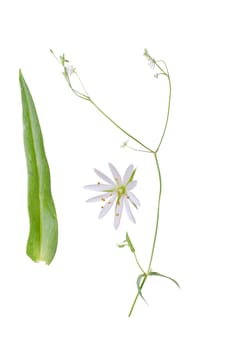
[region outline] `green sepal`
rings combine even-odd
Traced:
[[[70,62],[66,59],[64,53],[61,57],[60,55],[60,61],[63,66],[67,63],[68,63]]]
[[[135,168],[132,173],[128,181],[128,185],[131,181],[132,182],[133,179],[135,175],[137,169]]]

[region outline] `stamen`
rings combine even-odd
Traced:
[[[103,201],[107,200],[105,198],[101,198],[102,202]]]

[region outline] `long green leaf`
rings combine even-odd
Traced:
[[[132,253],[135,253],[135,249],[127,232],[126,234],[126,240],[130,249]]]
[[[43,138],[35,106],[29,89],[20,70],[19,73],[19,79],[21,91],[23,116],[24,138],[24,145],[27,163],[28,181],[28,209],[30,224],[29,238],[27,244],[27,254],[34,262],[43,261],[48,264],[50,264],[54,257],[56,252],[58,239],[58,225],[55,207],[51,192],[49,167],[44,148]]]
[[[148,305],[147,301],[145,299],[142,294],[142,289],[141,280],[146,277],[145,276],[144,274],[140,274],[137,279],[136,283],[137,285],[137,289],[140,296],[144,301],[147,305]]]
[[[159,273],[157,272],[150,272],[149,275],[152,276],[158,276],[163,277],[170,280],[176,284],[179,289],[180,287],[180,286],[177,281],[170,277]]]
[[[125,248],[123,247],[128,246],[128,244],[126,240],[123,241],[116,245],[120,248]]]

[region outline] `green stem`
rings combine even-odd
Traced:
[[[162,190],[162,181],[160,169],[158,160],[157,153],[154,154],[157,170],[158,171],[159,183],[159,187],[158,204],[156,218],[155,232],[152,246],[151,253],[147,270],[147,272],[145,275],[140,287],[140,293],[142,289],[151,270],[152,261],[153,261],[155,247],[158,230],[159,220],[160,209],[160,205]],[[131,308],[129,312],[128,317],[130,317],[132,313],[138,298],[140,294],[138,291],[133,302]]]
[[[161,196],[162,190],[162,181],[160,168],[158,159],[157,154],[163,141],[166,131],[169,119],[171,100],[171,82],[169,74],[167,69],[167,73],[164,72],[160,66],[156,63],[159,68],[163,71],[164,75],[166,75],[168,79],[169,85],[169,90],[168,107],[165,125],[164,128],[160,141],[156,150],[154,153],[159,180],[159,187],[158,204],[156,218],[155,232],[152,246],[150,258],[148,266],[147,272],[145,275],[140,287],[140,293],[142,289],[151,270],[151,267],[154,255],[155,246],[157,237],[159,221],[160,207]],[[136,303],[138,298],[140,294],[138,291],[133,302],[130,310],[128,316],[129,317],[131,316]]]
[[[137,264],[139,268],[145,276],[145,274],[146,274],[138,260],[136,253],[135,252],[133,253]]]
[[[170,76],[168,75],[166,75],[168,79],[169,86],[169,90],[168,107],[167,114],[164,130],[157,148],[155,152],[156,153],[158,152],[161,145],[166,132],[167,127],[169,119],[170,112],[171,98],[172,89],[171,88],[171,83]]]
[[[128,316],[129,317],[131,316],[136,303],[139,296],[140,295],[139,292],[136,294],[136,296],[133,302],[130,310]],[[142,291],[142,289],[145,283],[148,276],[147,273],[144,277],[140,287],[140,291]]]
[[[158,173],[159,181],[159,187],[158,204],[157,210],[156,221],[155,232],[152,246],[151,253],[151,254],[147,271],[147,274],[149,274],[151,269],[152,262],[154,254],[155,247],[158,230],[159,220],[160,209],[160,205],[162,190],[162,181],[160,169],[158,160],[157,153],[154,154]]]
[[[154,151],[152,150],[137,139],[125,130],[105,113],[102,109],[101,110],[92,99],[89,99],[89,103],[90,101],[94,107],[103,115],[114,125],[121,131],[125,134],[130,138],[132,139],[139,144],[149,152],[154,154]]]

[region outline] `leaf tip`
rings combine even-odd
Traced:
[[[22,75],[22,71],[23,70],[19,69],[19,80],[21,84],[24,80],[23,73]]]

